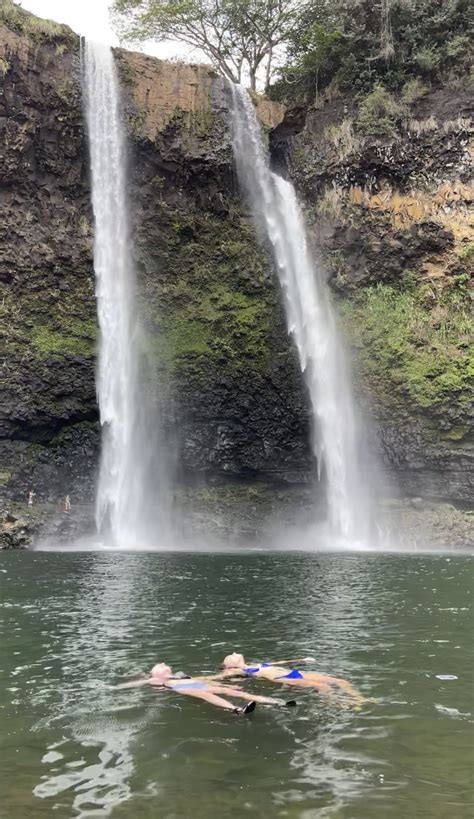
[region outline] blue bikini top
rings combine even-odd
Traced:
[[[278,677],[274,678],[275,680],[284,679],[303,679],[303,675],[300,671],[296,669],[292,669],[288,674]],[[265,668],[272,667],[267,663],[262,663],[258,666],[254,667],[244,667],[242,670],[247,674],[253,674],[257,673],[260,669]]]
[[[247,674],[253,674],[258,672],[261,668],[265,668],[270,667],[270,664],[264,662],[255,667],[244,667],[242,670]]]

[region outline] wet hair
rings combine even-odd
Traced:
[[[223,661],[222,666],[223,669],[228,668],[239,668],[245,665],[245,660],[243,655],[235,652],[231,654],[226,656]]]
[[[164,673],[168,671],[171,676],[171,668],[164,663],[158,663],[153,666],[150,672],[150,677],[156,676],[160,676]]]

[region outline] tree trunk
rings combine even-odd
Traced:
[[[224,75],[233,82],[236,83],[240,82],[240,76],[237,77],[233,71],[229,66],[224,59],[221,58],[216,60],[217,65],[221,70]]]
[[[272,48],[270,47],[268,55],[266,70],[265,88],[265,92],[268,92],[270,85],[271,73],[272,55],[273,57]]]

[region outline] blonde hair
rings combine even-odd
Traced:
[[[223,668],[242,668],[245,664],[245,660],[243,655],[235,652],[225,657],[222,664]]]
[[[171,668],[164,663],[160,663],[153,666],[150,673],[151,677],[160,677],[165,675],[170,677],[171,673]]]

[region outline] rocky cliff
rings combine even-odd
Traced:
[[[116,51],[130,138],[130,206],[145,344],[154,378],[150,384],[175,455],[177,483],[187,486],[238,481],[283,485],[308,483],[315,472],[309,444],[308,403],[296,357],[288,339],[279,291],[272,271],[239,196],[233,170],[224,82],[210,67],[170,64],[138,54]],[[465,301],[473,238],[466,214],[471,195],[467,186],[468,104],[460,95],[455,103],[442,97],[426,98],[411,120],[391,138],[372,136],[359,140],[352,124],[358,115],[337,102],[319,110],[286,113],[281,105],[260,100],[258,112],[270,138],[275,160],[289,168],[305,198],[312,234],[325,259],[356,360],[361,399],[370,406],[385,463],[401,482],[402,493],[467,501],[472,479],[472,443],[465,359],[468,343]],[[82,117],[79,38],[66,28],[41,21],[5,0],[0,4],[0,80],[1,274],[5,340],[3,363],[5,387],[0,420],[2,479],[4,495],[19,500],[33,487],[39,500],[55,504],[68,491],[77,503],[91,501],[100,446],[94,380],[96,342],[91,215],[87,148]]]
[[[135,240],[134,249],[147,352],[154,361],[154,389],[169,440],[173,441],[180,481],[258,478],[279,482],[306,481],[311,471],[306,400],[295,354],[288,342],[280,296],[247,214],[243,212],[233,173],[224,82],[209,67],[169,64],[148,57],[118,51],[117,58],[130,137],[130,208]],[[79,38],[66,28],[47,23],[6,4],[0,31],[2,90],[0,100],[2,200],[2,275],[6,344],[4,370],[6,385],[1,419],[3,487],[8,497],[24,497],[31,485],[41,501],[56,502],[67,489],[78,502],[92,499],[99,443],[94,380],[96,329],[92,259],[92,228],[87,151],[82,113]],[[282,105],[262,101],[259,112],[264,125],[269,129],[282,119]]]
[[[474,446],[473,421],[474,376],[472,307],[474,251],[472,160],[473,153],[472,92],[459,84],[451,88],[424,89],[412,101],[398,101],[379,88],[357,104],[346,99],[331,100],[308,112],[304,131],[289,140],[276,127],[273,137],[275,155],[283,152],[307,205],[307,217],[336,296],[343,325],[353,350],[357,389],[376,426],[385,461],[390,466],[396,482],[405,493],[470,503],[474,496]]]

